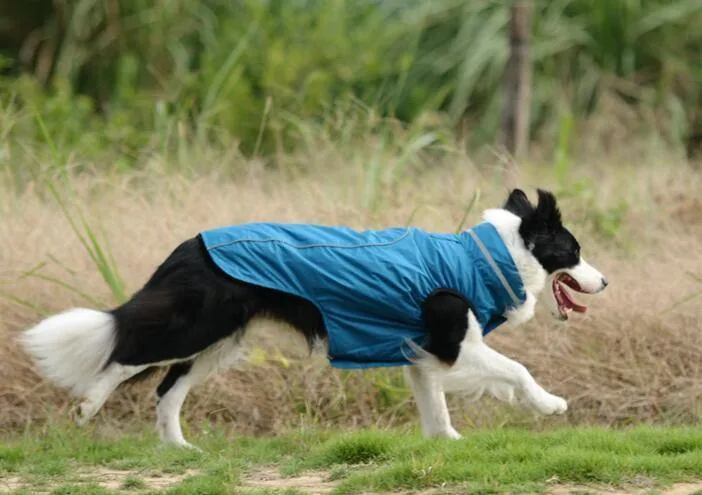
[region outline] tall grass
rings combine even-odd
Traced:
[[[454,133],[457,127],[479,141],[491,140],[498,112],[500,76],[506,55],[504,2],[337,1],[124,2],[116,17],[112,1],[74,1],[49,92],[28,77],[0,79],[0,297],[0,361],[5,378],[0,386],[0,424],[16,425],[49,418],[52,409],[67,410],[68,398],[41,381],[10,337],[46,314],[79,304],[101,307],[125,299],[181,239],[207,227],[254,220],[309,221],[367,227],[411,224],[449,233],[479,220],[479,212],[504,200],[495,159],[454,144],[472,141]],[[702,378],[697,281],[685,273],[699,275],[700,177],[679,159],[681,142],[698,120],[700,12],[695,2],[560,0],[534,3],[535,133],[546,143],[523,169],[521,185],[553,187],[564,206],[564,214],[587,246],[588,258],[614,280],[606,298],[593,300],[593,311],[564,330],[542,315],[524,330],[490,337],[495,346],[526,363],[549,388],[572,399],[571,420],[617,425],[636,421],[691,422],[699,420],[698,388]],[[253,367],[214,379],[199,392],[188,414],[194,418],[234,419],[244,431],[278,431],[293,423],[399,424],[410,418],[414,410],[397,370],[353,374],[325,372],[318,361],[263,352]],[[150,417],[143,387],[120,392],[106,408],[105,418]],[[482,404],[456,420],[464,425],[530,421]],[[458,413],[464,404],[456,399],[451,405]]]
[[[100,275],[112,294],[115,302],[120,303],[126,302],[125,285],[120,275],[113,255],[107,242],[105,242],[104,235],[102,241],[98,238],[98,234],[89,224],[83,215],[71,212],[60,192],[53,183],[48,182],[46,186],[58,204],[72,231],[78,239],[81,245],[92,261],[95,269]],[[59,284],[67,288],[72,288],[63,282],[56,280]],[[88,301],[95,304],[95,300],[89,296],[85,296]],[[78,289],[72,289],[77,293],[82,294]],[[51,281],[48,277],[43,279]]]
[[[3,80],[0,95],[14,107],[37,106],[62,137],[79,149],[98,153],[106,142],[125,150],[124,163],[133,164],[130,155],[148,145],[174,146],[179,139],[190,138],[267,154],[299,145],[300,129],[289,119],[320,119],[328,115],[341,101],[356,101],[379,110],[380,115],[411,123],[435,114],[464,129],[471,145],[491,142],[498,127],[501,77],[506,57],[507,0],[485,2],[397,0],[342,0],[293,2],[256,0],[183,2],[81,0],[61,5],[45,35],[57,37],[50,92],[46,94],[26,80]],[[577,123],[597,110],[602,101],[614,98],[637,111],[641,128],[657,127],[668,142],[682,148],[700,131],[702,69],[697,59],[702,47],[702,7],[697,0],[560,0],[535,3],[533,30],[534,81],[532,127],[535,136],[552,136],[564,114],[571,114]],[[24,140],[37,134],[33,123],[20,120],[11,132]],[[163,143],[157,136],[165,129],[176,129],[177,139]],[[93,110],[99,110],[107,119],[94,119]]]
[[[492,170],[495,160],[477,164],[465,152],[442,144],[419,146],[430,140],[401,126],[394,132],[376,133],[379,125],[368,115],[350,113],[322,126],[310,121],[298,122],[308,137],[294,152],[277,154],[277,171],[264,168],[259,157],[250,158],[194,147],[183,147],[184,157],[210,173],[175,172],[168,164],[168,157],[146,149],[146,170],[109,170],[87,163],[82,171],[27,160],[13,166],[36,166],[41,172],[18,189],[15,183],[0,182],[0,315],[0,357],[4,379],[0,381],[0,427],[16,427],[68,412],[72,399],[40,379],[13,337],[43,316],[78,305],[102,308],[137,290],[177,243],[208,227],[253,221],[306,221],[369,228],[408,224],[448,233],[480,221],[481,211],[504,202],[505,192]],[[540,309],[536,320],[519,329],[504,328],[488,337],[491,345],[526,364],[543,386],[570,399],[570,416],[535,424],[592,423],[618,425],[640,422],[689,423],[699,422],[699,384],[702,379],[699,299],[683,300],[699,291],[699,282],[687,274],[702,274],[699,172],[660,158],[629,153],[629,163],[601,154],[584,158],[563,145],[557,178],[550,167],[524,165],[520,182],[525,187],[539,186],[557,190],[564,217],[582,244],[584,255],[613,281],[603,296],[587,298],[589,313],[574,316],[565,327]],[[328,370],[322,358],[311,358],[262,323],[250,334],[253,364],[213,377],[195,391],[185,410],[188,419],[222,420],[248,432],[279,432],[292,425],[398,425],[414,419],[415,409],[398,369],[348,373]],[[153,418],[152,392],[157,383],[153,380],[124,389],[114,395],[97,421],[119,422]],[[474,407],[453,396],[451,406],[456,424],[462,427],[503,424],[535,425],[533,418],[484,400]],[[65,156],[60,144],[48,152],[46,144],[29,149],[34,157]],[[357,137],[341,137],[346,130]]]

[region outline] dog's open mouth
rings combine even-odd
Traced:
[[[558,306],[558,310],[562,319],[566,320],[570,311],[582,313],[586,312],[587,307],[575,301],[567,289],[566,286],[578,292],[583,292],[578,282],[567,274],[563,273],[554,277],[552,284],[553,293]]]

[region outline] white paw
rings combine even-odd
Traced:
[[[546,415],[561,414],[566,412],[568,408],[567,401],[562,398],[544,391],[531,403],[539,413]]]
[[[172,440],[166,439],[163,440],[164,445],[169,446],[176,447],[193,450],[197,452],[202,453],[202,449],[190,443],[183,439],[174,439]]]
[[[81,427],[85,426],[90,419],[94,416],[99,408],[99,405],[94,402],[95,401],[86,400],[79,404],[74,413],[74,419],[77,425]]]
[[[445,436],[448,438],[456,440],[462,438],[462,435],[452,427],[451,429],[446,432],[445,431]]]
[[[445,438],[454,439],[461,439],[462,435],[452,427],[450,426],[446,429],[445,429],[430,433],[430,434],[426,436],[432,437]]]
[[[180,447],[192,450],[199,453],[203,453],[202,449],[186,441],[177,445],[181,446]]]

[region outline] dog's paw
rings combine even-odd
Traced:
[[[198,453],[203,453],[202,449],[186,441],[177,445],[179,445],[179,447],[194,451]]]
[[[455,439],[461,439],[462,435],[451,426],[447,428],[439,431],[429,433],[427,436],[430,437],[444,438]]]
[[[452,439],[457,440],[462,438],[462,435],[456,430],[453,427],[445,433],[445,437],[448,438]]]
[[[563,414],[567,411],[568,407],[567,402],[565,399],[549,393],[544,390],[532,403],[538,412],[544,415]]]
[[[74,422],[80,427],[84,427],[89,421],[97,412],[100,405],[90,400],[85,400],[79,404],[71,411],[70,415]]]
[[[194,451],[199,453],[203,453],[202,449],[190,443],[183,439],[175,439],[171,440],[162,440],[162,445],[169,447],[173,447],[185,449]]]

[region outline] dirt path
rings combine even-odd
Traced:
[[[138,493],[139,490],[165,490],[178,484],[188,477],[198,473],[195,471],[189,470],[181,474],[161,473],[146,469],[136,470],[116,470],[105,468],[83,469],[78,471],[75,476],[69,480],[55,481],[44,484],[38,489],[32,488],[32,493],[36,495],[47,494],[64,484],[83,484],[93,483],[110,490],[117,491],[121,490]],[[0,494],[13,492],[27,487],[27,481],[18,476],[0,477]]]
[[[677,483],[665,488],[654,488],[653,486],[644,488],[640,487],[622,488],[621,487],[613,488],[594,487],[577,485],[558,485],[553,487],[546,492],[549,495],[643,495],[653,493],[663,495],[685,495],[702,494],[702,482],[696,482],[692,483]]]
[[[250,473],[244,480],[243,487],[253,489],[274,489],[279,490],[294,489],[310,495],[326,495],[332,492],[336,485],[335,481],[330,481],[328,472],[322,471],[309,472],[297,477],[282,477],[275,468],[267,468]],[[554,483],[545,493],[549,495],[643,495],[654,493],[661,495],[690,495],[697,494],[702,495],[702,481],[691,483],[677,483],[665,488],[656,488],[652,481],[639,480],[628,487],[610,487],[562,484]],[[453,491],[449,488],[402,492],[391,492],[395,495],[434,495],[447,494]],[[366,492],[364,495],[373,495]]]
[[[329,473],[324,471],[308,472],[300,476],[294,477],[282,477],[274,467],[255,471],[245,478],[244,487],[255,489],[275,489],[280,490],[291,489],[295,489],[311,495],[324,495],[330,493],[336,485],[334,481],[329,481]]]
[[[128,493],[137,493],[148,490],[165,490],[175,486],[190,476],[197,475],[196,471],[189,470],[181,474],[158,473],[150,470],[117,470],[100,468],[79,471],[71,483],[95,483],[106,489]],[[242,488],[256,490],[284,490],[293,489],[309,495],[328,495],[336,486],[338,482],[330,480],[330,473],[326,471],[312,471],[296,477],[282,477],[276,468],[269,467],[254,471],[243,479]],[[644,495],[652,493],[663,495],[702,495],[702,481],[695,482],[677,483],[665,488],[655,487],[651,480],[638,480],[627,487],[611,487],[561,484],[552,479],[552,483],[545,493],[549,495]],[[0,494],[13,492],[25,487],[25,480],[17,476],[0,477]],[[443,488],[417,491],[393,492],[393,495],[439,495],[452,493],[451,488]],[[32,492],[38,495],[49,493],[66,481],[47,484]]]

